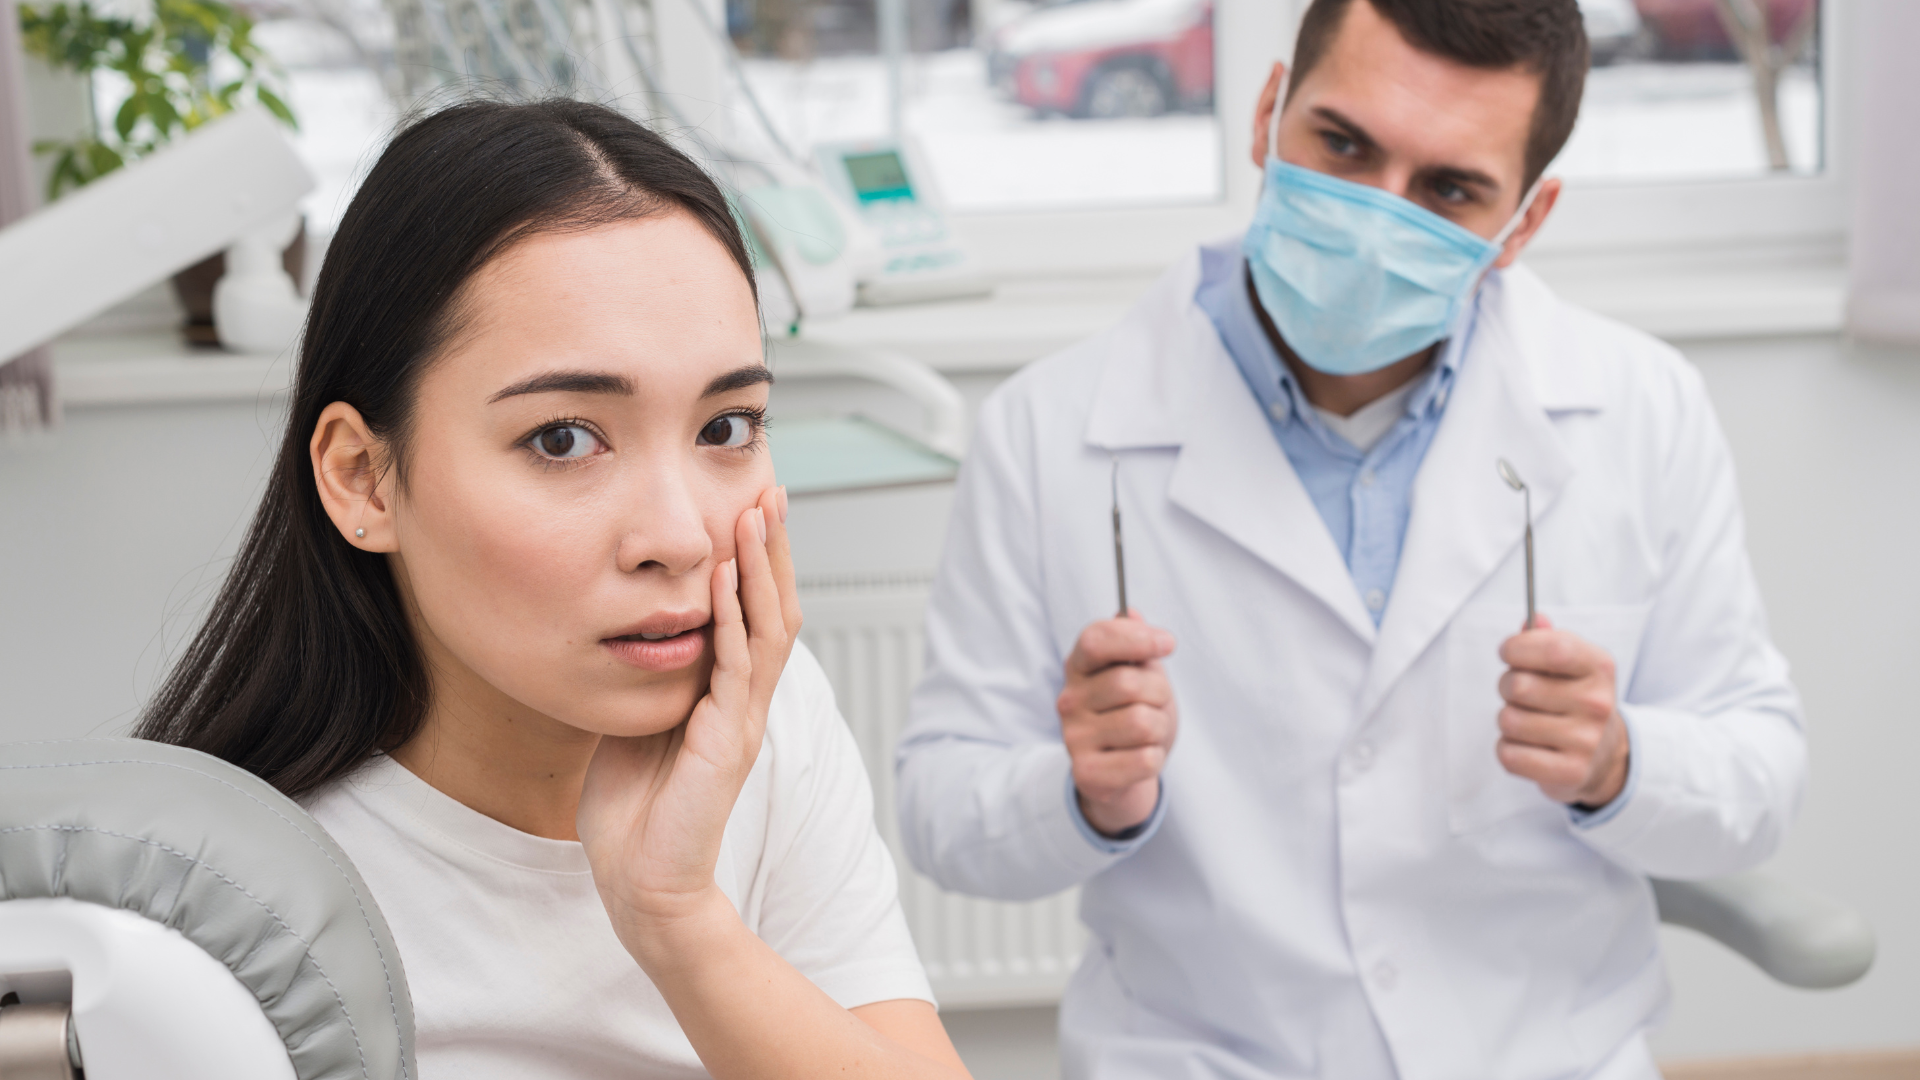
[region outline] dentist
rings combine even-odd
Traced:
[[[1079,887],[1092,942],[1061,1007],[1062,1059],[1069,1078],[1520,1080],[1658,1077],[1644,1040],[1667,998],[1648,878],[1721,875],[1761,862],[1777,847],[1800,795],[1806,763],[1799,702],[1769,633],[1746,553],[1732,461],[1698,374],[1669,346],[1563,302],[1516,261],[1562,193],[1543,173],[1574,126],[1589,55],[1576,0],[1312,0],[1301,26],[1291,77],[1278,65],[1258,104],[1254,152],[1266,181],[1251,229],[1175,266],[1113,330],[1024,370],[984,403],[929,614],[928,668],[897,763],[902,831],[913,864],[949,889],[1014,901]],[[1108,478],[1117,457],[1133,616],[1115,620]],[[1541,619],[1527,630],[1523,501],[1495,471],[1502,458],[1531,486]]]

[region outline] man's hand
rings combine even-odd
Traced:
[[[1111,837],[1144,822],[1152,815],[1158,797],[1159,777],[1178,729],[1177,710],[1161,660],[1172,653],[1176,644],[1170,632],[1150,626],[1131,610],[1128,617],[1093,622],[1083,631],[1065,665],[1066,684],[1056,703],[1082,812],[1096,830]]]
[[[1618,797],[1626,781],[1629,749],[1626,725],[1617,707],[1614,660],[1606,651],[1566,631],[1555,630],[1545,616],[1536,616],[1534,629],[1524,630],[1504,642],[1499,655],[1510,666],[1499,682],[1499,693],[1506,703],[1498,717],[1501,736],[1496,749],[1500,762],[1510,773],[1535,782],[1548,797],[1560,802],[1596,809]]]

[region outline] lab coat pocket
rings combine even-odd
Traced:
[[[1498,714],[1502,706],[1497,683],[1506,669],[1498,654],[1501,644],[1518,630],[1526,616],[1520,605],[1486,604],[1467,607],[1454,620],[1447,633],[1447,739],[1449,822],[1455,835],[1483,829],[1521,813],[1561,810],[1532,782],[1510,774],[1500,765],[1495,748],[1499,738]],[[1543,609],[1557,627],[1572,632],[1606,650],[1614,658],[1618,698],[1626,700],[1649,607],[1643,604],[1568,606]]]

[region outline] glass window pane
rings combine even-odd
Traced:
[[[396,108],[376,67],[388,47],[384,13],[374,4],[343,3],[312,4],[312,12],[297,13],[281,7],[262,14],[253,38],[283,69],[289,104],[301,126],[288,137],[316,179],[316,188],[302,204],[310,230],[327,236],[333,233],[364,172],[378,154],[396,116]]]
[[[1780,174],[1811,175],[1822,169],[1822,81],[1819,66],[1820,12],[1815,0],[1581,0],[1596,61],[1588,79],[1579,125],[1553,169],[1559,175],[1583,180],[1642,181],[1744,178]]]
[[[979,0],[881,0],[904,5],[903,49],[891,64],[882,45],[882,12],[873,0],[730,0],[727,26],[746,61],[747,80],[787,144],[800,148],[902,137],[949,208],[957,211],[1134,206],[1214,201],[1222,194],[1220,131],[1213,113],[1212,0]]]

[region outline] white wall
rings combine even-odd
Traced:
[[[1845,346],[1833,338],[1690,343],[1685,347],[1706,374],[1740,466],[1749,511],[1751,548],[1781,647],[1792,661],[1811,716],[1815,779],[1801,820],[1776,868],[1860,905],[1881,933],[1881,962],[1861,985],[1833,993],[1778,989],[1732,954],[1678,931],[1668,934],[1677,1006],[1657,1045],[1663,1057],[1727,1056],[1789,1050],[1920,1045],[1920,843],[1912,839],[1909,772],[1920,758],[1920,711],[1910,673],[1920,668],[1920,565],[1912,550],[1920,529],[1920,353]],[[259,489],[276,438],[277,406],[248,403],[70,410],[65,428],[52,435],[0,446],[0,741],[117,732],[125,726],[215,587]],[[833,535],[856,515],[871,529],[901,529],[911,538],[884,570],[929,569],[945,503],[940,489],[916,489],[892,499],[811,500],[794,511],[803,573],[846,570],[846,550]],[[957,1041],[983,1079],[1046,1077],[1054,1071],[1050,1009],[950,1015]],[[778,389],[777,408],[840,392],[831,386]],[[964,387],[975,401],[991,380],[973,378]]]
[[[1856,987],[1830,992],[1791,991],[1771,984],[1731,954],[1683,931],[1667,934],[1677,999],[1671,1023],[1656,1047],[1668,1057],[1743,1054],[1795,1049],[1920,1045],[1920,844],[1908,819],[1913,763],[1920,760],[1920,705],[1913,678],[1920,665],[1920,566],[1914,543],[1920,535],[1920,353],[1815,340],[1692,343],[1685,348],[1704,373],[1737,459],[1749,520],[1749,545],[1780,647],[1793,664],[1809,717],[1813,780],[1799,822],[1774,866],[1779,872],[1858,904],[1880,933],[1877,967]]]

